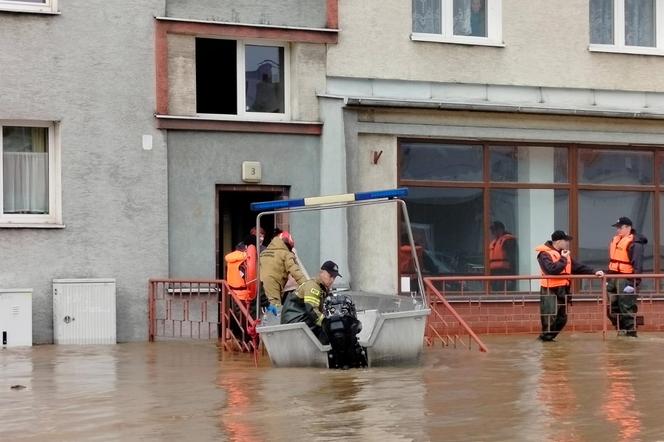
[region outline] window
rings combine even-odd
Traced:
[[[57,0],[0,0],[0,10],[16,11],[23,12],[48,13],[57,13]]]
[[[29,224],[60,224],[59,195],[59,155],[55,141],[55,127],[51,124],[41,124],[0,122],[0,166],[2,197],[0,201],[0,225]]]
[[[198,114],[213,114],[230,118],[234,116],[249,119],[287,119],[289,113],[288,92],[288,51],[286,45],[246,42],[230,40],[196,38],[196,106]]]
[[[664,55],[664,38],[658,30],[664,28],[664,0],[591,0],[589,12],[590,32],[590,51],[596,51]]]
[[[502,0],[412,0],[412,39],[414,40],[483,45],[502,46],[501,20]]]

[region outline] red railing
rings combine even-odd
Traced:
[[[218,339],[225,350],[234,351],[253,352],[257,358],[260,341],[255,331],[258,321],[251,313],[254,308],[238,298],[224,280],[150,279],[148,295],[148,322],[149,340],[154,341],[158,339],[194,339],[209,340]]]
[[[456,344],[460,333],[469,337],[469,342],[481,343],[477,335],[495,333],[541,333],[542,329],[539,307],[540,296],[539,289],[540,275],[527,276],[457,276],[425,278],[425,284],[430,295],[432,313],[429,318],[426,337],[429,344],[439,339],[444,345]],[[635,296],[638,313],[632,315],[640,330],[651,331],[664,331],[664,295],[660,291],[664,274],[628,275],[642,280],[637,294],[630,295],[622,293],[626,275],[606,275],[599,277],[592,275],[557,276],[552,279],[572,279],[572,289],[566,310],[569,321],[564,331],[601,331],[605,339],[608,331],[614,327],[609,321],[607,314],[611,300],[607,291],[607,281],[615,280],[619,286],[619,293],[628,296]],[[621,329],[621,318],[617,314],[617,332],[630,331]]]

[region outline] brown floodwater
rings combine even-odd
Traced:
[[[261,441],[299,440],[426,441],[459,440],[486,441],[664,441],[664,334],[644,334],[636,339],[611,336],[604,342],[599,334],[563,333],[555,343],[542,343],[529,336],[484,337],[490,350],[488,354],[458,349],[427,349],[419,366],[338,371],[315,369],[273,369],[265,357],[257,369],[248,355],[225,355],[212,343],[167,342],[122,344],[114,346],[36,346],[31,348],[0,350],[0,440],[198,440]],[[11,389],[17,384],[26,388]]]

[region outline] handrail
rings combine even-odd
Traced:
[[[431,290],[444,305],[446,308],[454,317],[474,341],[479,345],[480,351],[484,352],[488,352],[488,349],[485,345],[473,331],[458,313],[448,302],[444,297],[435,287],[430,280],[430,278],[424,278],[424,282],[427,287]]]

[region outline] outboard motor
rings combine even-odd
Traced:
[[[342,294],[330,294],[325,300],[323,307],[324,320],[323,327],[332,348],[328,353],[329,363],[329,368],[339,368],[343,369],[365,367],[367,363],[366,350],[358,343],[357,334],[362,330],[362,324],[357,318],[355,304],[349,296]]]

